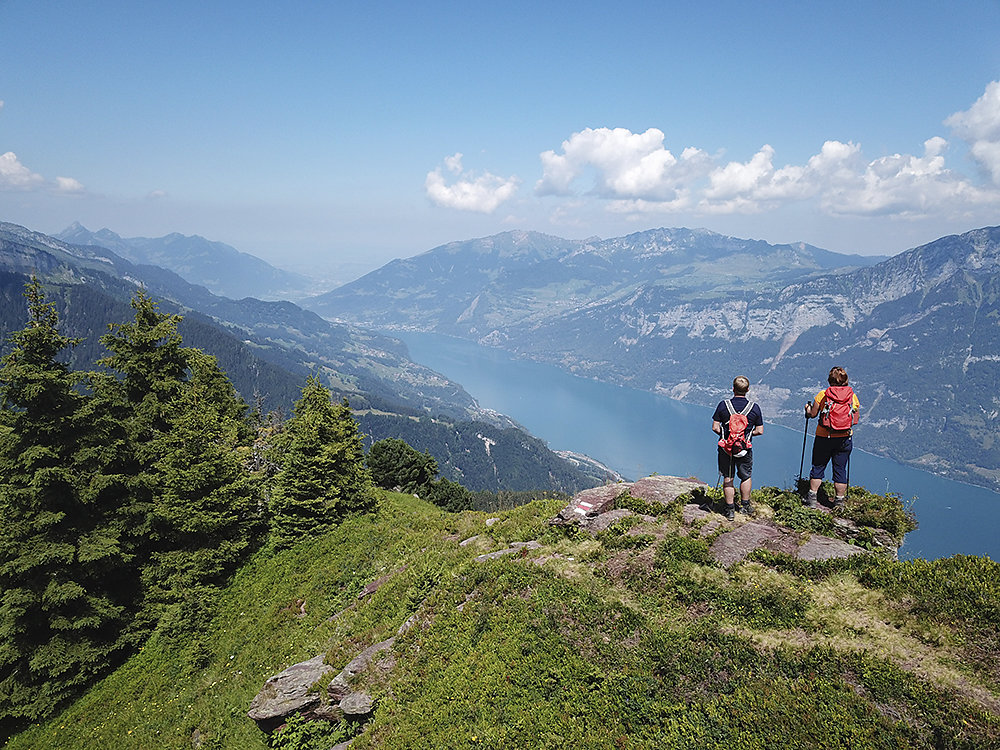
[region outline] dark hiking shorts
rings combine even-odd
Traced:
[[[833,482],[845,484],[849,481],[847,467],[852,447],[852,437],[815,437],[812,455],[812,467],[810,473],[810,479],[823,479],[827,463],[832,463]]]
[[[753,462],[752,449],[748,451],[745,456],[737,458],[732,457],[721,448],[718,448],[718,468],[721,475],[728,478],[738,477],[741,482],[751,478]]]

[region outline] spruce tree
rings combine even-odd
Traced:
[[[206,621],[207,600],[250,550],[261,515],[256,490],[243,466],[254,436],[246,417],[247,407],[212,357],[198,350],[183,347],[177,327],[181,317],[162,313],[144,290],[138,290],[133,299],[134,321],[117,325],[101,340],[112,353],[100,362],[120,376],[103,381],[100,394],[122,416],[132,449],[129,473],[130,502],[125,510],[130,522],[130,543],[142,580],[142,607],[133,627],[137,637],[161,623],[171,632],[190,631]]]
[[[54,305],[45,301],[40,283],[34,278],[26,287],[29,316],[27,327],[11,336],[12,348],[0,365],[0,403],[4,433],[0,442],[0,723],[7,726],[44,716],[109,664],[128,614],[122,598],[128,592],[115,586],[125,561],[115,512],[121,499],[118,478],[106,472],[107,456],[101,445],[110,427],[76,386],[79,380],[56,356],[76,342],[60,334]]]
[[[198,350],[187,350],[192,374],[169,409],[166,429],[155,437],[152,444],[156,458],[149,469],[155,477],[152,506],[151,532],[156,543],[144,575],[151,612],[167,631],[188,633],[207,622],[211,602],[228,577],[251,550],[261,519],[257,489],[244,465],[253,436],[244,417],[247,407],[217,365],[215,358]]]
[[[290,546],[302,538],[319,533],[333,526],[348,513],[371,510],[375,502],[369,471],[365,465],[361,438],[347,402],[333,403],[330,393],[314,375],[307,380],[292,416],[281,435],[282,467],[276,477],[271,500],[271,539],[276,548]]]
[[[161,313],[152,299],[143,289],[138,289],[131,302],[135,318],[129,322],[112,325],[109,333],[101,337],[101,343],[111,352],[99,364],[118,375],[98,381],[97,395],[125,426],[130,447],[130,466],[124,469],[129,478],[129,502],[122,512],[128,517],[129,545],[141,564],[148,560],[155,542],[153,524],[153,496],[156,478],[151,468],[157,457],[154,439],[168,429],[171,404],[179,397],[182,386],[187,377],[187,359],[177,327],[180,316]]]

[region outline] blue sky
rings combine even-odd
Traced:
[[[803,241],[835,251],[892,254],[933,239],[1000,221],[1000,0],[745,3],[441,2],[133,2],[74,0],[0,0],[0,218],[53,234],[74,221],[134,237],[200,233],[281,265],[368,268],[448,242],[513,229],[535,230],[567,237],[616,236],[655,227],[689,226],[773,242]]]

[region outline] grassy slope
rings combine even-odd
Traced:
[[[629,519],[596,538],[548,528],[547,521],[562,504],[545,500],[502,513],[491,527],[482,513],[447,514],[415,498],[389,494],[374,517],[353,518],[328,535],[278,555],[254,558],[216,603],[216,622],[202,643],[168,644],[154,638],[140,653],[50,722],[16,736],[8,747],[25,748],[266,748],[268,740],[244,714],[266,678],[321,651],[339,669],[364,647],[389,637],[415,612],[420,623],[395,641],[393,671],[362,676],[379,707],[351,749],[390,748],[915,747],[983,747],[1000,745],[1000,677],[996,623],[1000,618],[1000,577],[995,563],[970,557],[928,563],[848,562],[804,564],[765,555],[727,571],[708,562],[706,541],[675,536],[677,513],[662,515],[657,524],[638,527]],[[531,538],[541,540],[543,548],[483,563],[474,556]],[[376,593],[360,602],[356,596],[368,582],[390,576]]]

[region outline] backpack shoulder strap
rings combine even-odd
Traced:
[[[724,403],[725,403],[727,409],[730,415],[737,413],[733,405],[731,400],[727,399]]]
[[[753,402],[748,400],[747,404],[744,408],[740,413],[745,416],[749,415],[750,412],[756,404]]]

